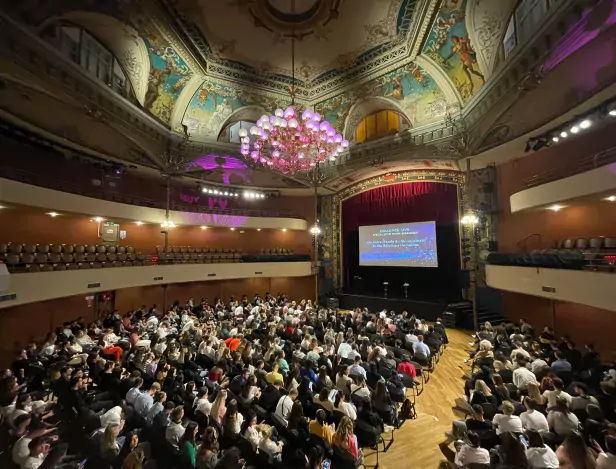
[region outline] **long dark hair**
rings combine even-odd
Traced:
[[[240,432],[243,436],[244,434],[251,424],[253,420],[256,416],[256,412],[251,409],[247,412],[245,420],[242,423],[240,431]]]
[[[288,429],[297,429],[299,426],[299,421],[304,417],[303,411],[303,407],[300,401],[296,400],[294,402],[288,418]]]
[[[524,469],[528,467],[528,463],[524,446],[517,437],[514,436],[510,431],[501,435],[501,439],[502,443],[501,447],[504,460],[502,462],[507,464],[507,466],[513,469]]]
[[[188,442],[194,446],[196,446],[195,437],[195,431],[198,426],[199,425],[195,422],[189,422],[182,437],[181,436],[180,444],[180,448],[184,442]]]
[[[318,425],[324,426],[326,422],[326,412],[322,409],[318,409],[316,413],[316,421],[320,424]]]

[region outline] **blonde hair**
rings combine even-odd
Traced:
[[[133,451],[128,454],[122,465],[122,469],[142,469],[142,463],[144,459],[144,453],[142,448],[136,447]]]
[[[514,414],[515,408],[513,404],[509,401],[505,401],[502,405],[502,410],[504,414],[510,416]]]
[[[106,427],[101,444],[101,450],[104,451],[112,449],[119,447],[116,440],[115,430],[119,428],[119,424],[110,424]]]
[[[349,437],[353,437],[353,422],[348,416],[344,416],[341,420],[339,425],[333,437],[333,441],[344,448],[347,448],[348,446]]]
[[[533,398],[537,404],[541,405],[543,401],[543,397],[540,390],[540,385],[537,381],[532,381],[527,383],[527,389],[529,397]]]
[[[227,390],[225,389],[221,389],[217,395],[213,404],[211,408],[211,410],[210,414],[212,418],[217,419],[218,419],[219,409],[220,411],[221,406],[224,406],[227,396]]]

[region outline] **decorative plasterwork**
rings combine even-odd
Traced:
[[[383,68],[389,65],[400,66],[400,61],[406,59],[413,60],[425,34],[429,31],[433,13],[439,0],[403,0],[398,18],[398,35],[395,39],[376,47],[356,57],[349,57],[348,62],[341,66],[309,81],[301,82],[302,78],[301,63],[298,67],[300,81],[297,93],[298,97],[311,101],[324,98],[327,93],[336,91],[341,86],[364,76],[367,72]],[[217,56],[193,18],[182,12],[177,2],[162,0],[166,7],[207,62],[208,75],[225,77],[247,83],[254,83],[258,86],[284,92],[291,83],[291,78],[285,74],[280,74],[276,70],[258,69],[240,62],[223,59]],[[194,9],[190,15],[195,14]]]
[[[418,181],[455,184],[458,189],[458,213],[463,214],[468,212],[470,208],[467,190],[466,174],[458,171],[440,171],[408,171],[388,173],[380,176],[368,179],[342,190],[333,196],[332,231],[333,235],[332,248],[334,288],[339,289],[343,284],[343,278],[341,265],[342,253],[342,237],[341,215],[343,201],[360,193],[377,187],[401,183]],[[471,234],[464,225],[460,225],[460,241]]]
[[[469,0],[467,8],[467,25],[470,38],[476,49],[478,63],[484,75],[487,79],[492,75],[509,19],[517,1],[513,0],[486,1],[478,0]]]
[[[193,75],[186,85],[184,87],[174,106],[170,121],[170,128],[177,132],[183,133],[182,121],[189,104],[193,96],[204,81],[203,77],[199,75]]]

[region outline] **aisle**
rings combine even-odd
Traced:
[[[452,420],[462,418],[460,414],[456,415],[452,409],[455,399],[463,394],[463,383],[462,376],[468,368],[462,364],[464,358],[468,358],[468,343],[471,339],[469,333],[456,330],[447,330],[450,343],[425,388],[424,392],[417,399],[418,418],[406,422],[403,427],[395,432],[395,441],[387,453],[380,453],[379,458],[379,469],[398,469],[402,468],[425,469],[435,469],[448,466],[440,466],[441,461],[447,461],[440,451],[438,446],[445,438],[444,433],[450,429]],[[366,458],[367,467],[375,465],[375,456],[370,456]],[[367,455],[372,451],[366,450]]]

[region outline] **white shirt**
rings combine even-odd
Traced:
[[[564,391],[560,390],[554,390],[552,391],[548,390],[543,393],[543,397],[547,400],[547,406],[550,407],[555,406],[558,397],[564,397],[567,401],[569,407],[571,404],[572,398],[569,394]]]
[[[579,425],[579,421],[576,415],[572,413],[565,414],[561,412],[551,411],[548,414],[548,421],[550,425],[553,430],[558,436],[565,437],[573,431],[578,430]]]
[[[602,452],[598,456],[596,460],[596,469],[616,469],[616,455],[610,453],[606,453]]]
[[[481,448],[475,448],[470,446],[464,443],[455,457],[455,464],[460,467],[465,467],[473,463],[478,464],[490,464],[490,456],[488,450]]]
[[[345,342],[343,342],[339,345],[338,349],[337,354],[343,358],[348,358],[348,356],[352,349],[351,345]]]
[[[510,358],[512,361],[516,358],[518,354],[522,354],[526,359],[530,359],[530,354],[525,349],[521,348],[515,348],[511,353]]]
[[[370,398],[371,397],[371,393],[368,387],[362,387],[358,386],[355,384],[351,384],[351,395],[356,395],[360,397],[366,398]]]
[[[293,406],[293,399],[287,395],[283,395],[279,400],[276,407],[275,413],[286,421],[287,421],[290,413]]]
[[[254,451],[258,448],[262,438],[260,433],[255,427],[251,426],[249,426],[246,430],[243,436],[252,444]]]
[[[211,411],[211,404],[208,399],[202,399],[197,399],[195,402],[195,412],[198,411],[205,415],[205,416],[209,416]]]
[[[405,339],[408,344],[409,343],[417,342],[418,341],[418,337],[415,335],[411,333],[410,333],[405,336]]]
[[[355,408],[352,404],[345,402],[341,400],[338,407],[335,407],[335,410],[342,412],[344,414],[354,421],[357,419],[357,416]]]
[[[523,433],[524,431],[520,417],[512,415],[513,416],[508,416],[504,414],[496,414],[493,418],[493,423],[498,426],[498,433],[504,433],[508,432],[519,433]]]
[[[41,466],[44,461],[46,457],[46,455],[42,453],[41,454],[35,457],[30,456],[22,463],[21,468],[22,469],[37,469]]]
[[[545,431],[549,430],[547,419],[543,414],[533,409],[529,409],[520,415],[520,419],[524,428],[528,430]]]
[[[559,467],[559,463],[554,451],[545,444],[543,448],[529,447],[526,452],[529,469],[555,469]],[[600,469],[598,465],[596,469]]]
[[[532,372],[526,368],[522,367],[517,369],[513,371],[513,377],[512,375],[513,384],[519,389],[526,389],[529,382],[536,382],[536,377],[533,372]]]
[[[135,410],[140,416],[145,418],[149,410],[153,404],[153,397],[146,392],[144,392],[136,398],[134,406]]]
[[[29,455],[30,451],[28,446],[32,440],[31,438],[21,437],[14,445],[12,451],[12,459],[15,464],[21,466],[25,462]]]

